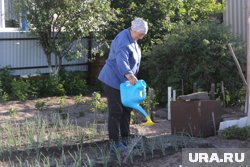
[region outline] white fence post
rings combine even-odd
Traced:
[[[176,101],[176,90],[173,90],[173,101]]]
[[[171,120],[171,105],[170,107],[171,101],[171,87],[168,87],[168,120]]]

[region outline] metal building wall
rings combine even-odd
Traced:
[[[37,39],[31,36],[24,32],[0,32],[0,68],[7,66],[11,66],[11,68],[16,69],[13,71],[13,75],[28,75],[40,73],[48,73],[46,56],[45,55],[42,48],[39,44]],[[66,70],[75,71],[87,71],[87,67],[86,62],[87,64],[88,54],[86,49],[82,54],[82,57],[76,60],[69,62],[63,59],[63,64]],[[87,49],[88,43],[88,39],[83,41]],[[54,64],[54,61],[51,63]]]
[[[247,36],[246,32],[247,24],[246,20],[247,12],[247,1],[249,0],[226,0],[226,10],[223,16],[223,22],[231,28],[232,33],[239,37],[245,41],[246,41],[246,36]]]

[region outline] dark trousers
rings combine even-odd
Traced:
[[[129,137],[130,131],[130,116],[132,109],[127,107],[124,107],[121,102],[120,91],[109,86],[104,84],[104,91],[107,97],[108,105],[108,110],[109,114],[108,121],[108,127],[109,139],[114,142],[118,142],[120,140],[119,139],[120,134],[122,138],[126,138]]]

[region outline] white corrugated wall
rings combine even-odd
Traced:
[[[24,32],[0,32],[0,68],[7,66],[11,66],[11,68],[15,68],[38,67],[47,66],[47,60],[42,48],[39,44],[37,39],[32,37],[28,33]],[[62,64],[71,66],[65,66],[65,69],[75,71],[77,70],[84,71],[88,70],[86,65],[79,65],[87,62],[87,49],[82,53],[82,57],[76,60],[69,62],[64,59]],[[31,68],[29,69],[19,69],[14,71],[13,75],[27,75],[39,73],[48,73],[48,68]],[[88,47],[88,41],[87,39],[83,41],[85,46]]]
[[[34,39],[26,33],[24,32],[0,32],[0,39],[10,39],[8,40],[0,40],[0,68],[10,65],[13,68],[24,67],[43,66],[47,66],[46,57],[43,52],[42,48],[38,45],[38,40]],[[238,36],[246,42],[246,27],[247,29],[246,20],[246,15],[247,0],[226,0],[226,9],[223,18],[224,24],[228,25],[233,33]],[[48,73],[47,68],[38,68],[36,69],[29,69],[15,70],[13,74],[16,75],[26,75],[38,73]],[[63,59],[63,64],[79,64],[87,62],[87,51],[85,51],[82,58],[69,62]],[[77,65],[75,66],[66,66],[65,69],[70,70],[77,70],[86,71],[88,66],[81,65]],[[18,38],[32,38],[28,40],[18,40]],[[87,40],[84,42],[87,47]]]
[[[231,28],[232,33],[239,37],[245,41],[246,41],[246,32],[247,24],[246,20],[247,12],[246,14],[247,5],[247,1],[249,0],[226,0],[226,10],[223,16],[223,22]]]

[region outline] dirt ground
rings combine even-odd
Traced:
[[[57,111],[55,110],[60,107],[59,102],[60,98],[56,97],[50,97],[48,98],[44,98],[33,100],[28,100],[24,102],[16,101],[11,101],[0,105],[0,123],[8,121],[23,121],[27,119],[31,119],[39,115],[43,117]],[[65,96],[65,103],[62,109],[62,113],[69,113],[70,120],[71,119],[77,120],[77,124],[80,126],[84,126],[95,121],[93,120],[96,119],[98,123],[103,123],[107,122],[108,117],[107,113],[98,113],[95,118],[95,114],[92,112],[90,112],[90,106],[85,104],[75,104],[75,100],[74,97]],[[171,129],[170,122],[165,119],[166,115],[165,109],[161,109],[157,111],[156,124],[150,127],[146,126],[142,123],[131,125],[132,134],[134,131],[139,135],[147,136],[151,136],[163,134],[171,134]],[[43,110],[36,109],[35,105],[37,101],[41,101],[45,102],[45,106]],[[15,108],[17,112],[14,118],[9,113],[9,108]],[[83,101],[86,103],[92,98],[85,96],[87,97],[83,97]],[[79,117],[79,112],[81,111],[85,112],[83,117]]]
[[[38,115],[44,116],[53,112],[59,107],[59,97],[51,97],[49,98],[45,98],[33,100],[27,100],[26,102],[12,101],[2,104],[0,104],[0,124],[6,121],[23,121],[26,119],[31,119]],[[166,119],[166,110],[163,108],[155,111],[155,118],[156,124],[150,127],[146,126],[142,123],[131,125],[131,132],[148,137],[153,136],[162,135],[166,135],[171,134],[171,122]],[[81,104],[75,104],[74,97],[65,97],[65,104],[62,109],[64,113],[69,113],[70,118],[77,120],[77,124],[81,126],[85,126],[94,121],[94,114],[91,112],[89,112],[89,105]],[[182,155],[180,151],[171,155],[159,158],[155,158],[148,161],[137,163],[134,164],[134,167],[150,167],[154,166],[161,167],[179,167],[181,163]],[[250,148],[250,142],[237,140],[227,140],[221,139],[216,136],[206,138],[198,139],[196,140],[202,140],[209,143],[215,147],[222,148]],[[104,123],[107,121],[107,113],[105,114],[96,114],[97,122]],[[40,111],[35,108],[35,103],[38,101],[42,101],[46,104],[44,109]],[[12,117],[9,113],[9,108],[15,108],[17,111],[16,117]],[[79,111],[84,111],[85,115],[84,117],[79,117]],[[83,99],[86,103],[86,101],[90,100],[90,97],[84,97]]]

